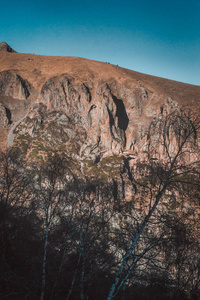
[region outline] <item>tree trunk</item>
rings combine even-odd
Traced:
[[[134,249],[146,226],[148,223],[148,222],[156,208],[167,186],[171,172],[170,171],[172,170],[170,170],[164,185],[162,189],[158,194],[156,198],[156,200],[153,206],[150,210],[148,214],[145,218],[140,227],[137,234],[136,234],[135,238],[130,247],[127,253],[124,255],[122,263],[118,271],[117,275],[108,295],[107,300],[111,300],[114,296],[114,293],[116,289],[123,271],[125,267],[127,264],[128,260]],[[124,284],[123,282],[122,286]]]
[[[49,225],[47,221],[45,233],[44,250],[43,258],[42,271],[42,282],[41,293],[40,300],[43,300],[44,298],[45,287],[46,277],[46,261],[47,249],[48,235],[49,229]]]

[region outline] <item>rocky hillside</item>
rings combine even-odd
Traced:
[[[173,112],[179,113],[188,106],[195,111],[199,111],[200,87],[142,74],[105,63],[93,61],[81,58],[69,57],[50,57],[17,53],[5,43],[1,43],[0,47],[4,52],[0,52],[0,141],[2,149],[14,147],[20,149],[26,159],[30,162],[43,160],[48,152],[56,150],[65,154],[73,171],[81,176],[91,176],[97,179],[118,178],[124,163],[124,158],[129,160],[131,168],[137,161],[145,161],[148,155],[149,139],[158,147],[158,155],[163,156],[163,149],[159,144],[160,138],[157,130],[149,132],[151,125],[156,122],[162,123],[165,117]]]
[[[0,251],[1,257],[0,284],[3,298],[13,295],[17,299],[115,299],[165,299],[199,299],[200,293],[199,251],[200,214],[199,201],[200,197],[199,172],[200,167],[199,136],[200,126],[199,113],[200,87],[142,74],[105,63],[72,57],[50,57],[12,52],[7,44],[0,43],[0,62],[0,150],[12,150],[5,154],[0,152]]]

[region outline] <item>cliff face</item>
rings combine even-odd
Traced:
[[[163,291],[167,290],[167,299],[176,299],[177,295],[186,299],[199,298],[199,234],[200,230],[199,141],[200,123],[199,119],[200,87],[149,76],[108,64],[72,57],[47,57],[1,51],[0,57],[0,150],[11,150],[8,156],[1,153],[0,176],[2,219],[1,226],[3,262],[6,267],[5,279],[5,297],[12,293],[17,295],[16,291],[25,298],[38,299],[37,292],[41,282],[39,274],[46,260],[46,278],[49,283],[45,288],[45,298],[65,299],[71,296],[77,299],[78,287],[86,287],[85,298],[90,289],[100,291],[111,287],[114,276],[125,282],[132,271],[127,287],[127,296],[136,298],[146,290],[148,300],[152,288],[153,299],[159,290],[157,300],[164,296]],[[18,274],[28,270],[27,265],[34,279],[29,278],[21,284],[18,291]],[[22,264],[13,265],[13,257],[22,257]],[[124,269],[119,278],[116,272],[119,266],[120,260]],[[38,257],[42,258],[44,246],[49,255],[44,254],[43,261],[38,261]],[[97,299],[92,292],[90,299]],[[134,293],[139,284],[138,294]],[[100,286],[96,285],[100,277]],[[122,286],[119,280],[117,288]],[[98,294],[99,299],[106,299]],[[26,257],[28,264],[23,262]]]
[[[31,87],[27,80],[25,80],[19,75],[12,70],[7,70],[9,71],[2,71],[0,74],[0,93],[1,95],[10,96],[15,99],[24,100],[26,100],[29,96]]]
[[[192,103],[198,111],[198,101],[200,97],[200,87],[183,84],[138,73],[107,64],[77,58],[43,57],[33,55],[12,53],[0,53],[1,62],[0,79],[0,110],[1,118],[0,122],[1,130],[0,135],[4,138],[0,141],[3,148],[12,147],[19,148],[28,162],[41,161],[49,151],[56,150],[61,152],[69,159],[72,170],[82,176],[91,176],[97,179],[120,178],[119,174],[124,167],[124,160],[129,161],[129,167],[133,168],[135,163],[145,161],[149,156],[150,146],[157,149],[154,159],[160,158],[165,159],[166,155],[161,142],[161,128],[165,118],[172,113],[183,114],[184,106]],[[177,145],[176,135],[171,133],[170,144],[172,153]],[[191,96],[193,101],[189,102]]]

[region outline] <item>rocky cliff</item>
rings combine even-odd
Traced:
[[[4,299],[12,294],[19,298],[38,299],[41,280],[46,275],[45,298],[50,299],[78,299],[79,291],[82,299],[106,299],[110,289],[116,291],[117,299],[127,298],[156,299],[199,299],[200,288],[199,283],[200,200],[199,172],[200,166],[199,141],[200,125],[199,114],[200,86],[194,86],[142,74],[105,63],[70,57],[49,57],[16,53],[4,44],[0,44],[0,146],[2,151],[9,150],[8,155],[0,152],[0,202],[1,206],[0,231],[0,247],[3,275],[0,282]],[[118,285],[112,288],[114,278],[119,279]],[[126,283],[122,294],[117,295],[121,286]]]
[[[0,132],[2,149],[14,147],[20,149],[26,159],[30,162],[44,160],[47,153],[55,150],[63,153],[67,158],[72,171],[84,177],[93,177],[100,180],[120,178],[120,173],[124,166],[124,161],[129,161],[129,166],[132,168],[136,162],[146,160],[149,154],[149,145],[153,144],[157,149],[157,157],[164,158],[165,154],[160,141],[159,127],[166,116],[174,112],[181,114],[187,105],[194,110],[199,111],[200,87],[185,84],[138,73],[112,65],[79,58],[67,57],[48,57],[25,54],[12,53],[0,52]],[[171,143],[176,145],[176,136],[172,136]]]

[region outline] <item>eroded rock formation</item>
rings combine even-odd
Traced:
[[[31,87],[27,80],[24,79],[14,71],[12,70],[7,70],[9,71],[4,71],[0,72],[0,94],[13,97],[15,99],[25,100],[29,97],[30,93]]]
[[[113,180],[120,183],[120,189],[122,194],[132,195],[134,187],[126,186],[126,181],[130,179],[131,173],[137,163],[146,161],[150,156],[154,159],[160,159],[165,160],[167,154],[163,146],[162,138],[164,121],[168,115],[173,114],[184,115],[183,108],[188,102],[191,94],[196,103],[200,96],[200,88],[156,78],[136,73],[107,64],[72,58],[51,58],[17,54],[7,57],[8,53],[1,53],[3,70],[0,70],[0,110],[1,118],[0,125],[5,134],[5,141],[8,147],[14,147],[19,149],[30,163],[44,159],[48,152],[55,151],[62,152],[69,160],[69,164],[72,171],[83,177],[91,177],[98,180]],[[176,148],[177,142],[175,130],[169,132],[170,140],[170,151],[173,152]],[[151,149],[156,149],[152,155]],[[23,69],[19,68],[23,64]]]

